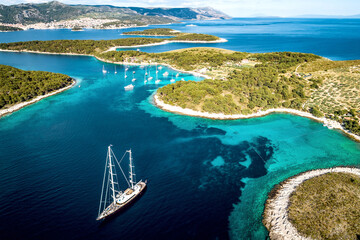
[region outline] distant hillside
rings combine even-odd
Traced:
[[[48,23],[54,21],[68,20],[77,19],[81,17],[86,17],[106,19],[116,19],[121,20],[125,18],[128,19],[133,17],[135,20],[146,24],[169,23],[179,20],[214,19],[221,19],[230,18],[225,14],[211,8],[151,8],[129,7],[118,7],[106,5],[68,5],[55,1],[38,4],[21,4],[8,6],[4,5],[0,5],[0,22],[8,24],[21,24]]]

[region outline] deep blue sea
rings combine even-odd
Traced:
[[[168,84],[170,79],[176,72],[165,67],[159,73],[169,71],[169,78],[161,77],[161,84],[143,83],[144,69],[134,66],[129,69],[137,80],[133,91],[124,91],[124,86],[131,83],[131,78],[124,79],[124,67],[119,65],[115,74],[115,65],[103,63],[91,57],[45,55],[24,53],[0,53],[0,64],[5,64],[27,70],[44,70],[68,74],[77,79],[77,86],[67,91],[43,100],[0,119],[0,239],[206,239],[266,239],[267,233],[261,222],[263,207],[268,191],[276,184],[290,176],[306,170],[341,165],[360,165],[360,145],[337,131],[324,128],[321,124],[305,118],[284,114],[275,114],[255,119],[222,121],[197,118],[168,113],[158,109],[151,103],[151,96],[158,87]],[[142,49],[144,51],[157,52],[195,46],[212,46],[247,52],[289,51],[310,52],[334,59],[360,59],[359,33],[360,20],[308,19],[231,19],[233,20],[192,22],[197,27],[188,27],[186,23],[168,26],[178,30],[213,34],[229,39],[228,43],[214,44],[171,44]],[[131,208],[109,221],[102,224],[96,221],[107,148],[112,143],[115,154],[120,158],[127,148],[132,149],[138,179],[149,179],[148,190]],[[0,42],[54,39],[112,39],[122,37],[121,30],[87,30],[83,32],[72,32],[68,30],[31,30],[22,32],[0,33]],[[177,80],[203,80],[188,74],[181,73]],[[103,67],[109,71],[106,75],[101,72]],[[153,66],[150,71],[154,77],[155,70]]]

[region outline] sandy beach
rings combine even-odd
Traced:
[[[282,239],[303,240],[311,238],[306,238],[300,235],[295,228],[288,219],[288,215],[287,211],[289,204],[289,200],[291,195],[301,183],[308,179],[328,173],[335,172],[348,173],[355,174],[360,176],[360,169],[356,168],[346,167],[334,167],[336,168],[314,170],[303,173],[288,179],[281,183],[279,187],[273,196],[268,198],[265,205],[264,216],[263,222],[266,227],[269,231],[270,239]]]
[[[190,116],[206,118],[214,119],[227,120],[246,119],[250,118],[261,117],[273,113],[287,113],[304,117],[312,119],[321,122],[330,129],[337,129],[342,131],[346,134],[350,136],[355,140],[360,142],[360,136],[354,134],[343,128],[339,122],[322,117],[323,118],[316,117],[310,113],[298,110],[286,108],[280,108],[270,109],[262,111],[259,111],[255,113],[245,115],[239,114],[228,115],[220,113],[212,113],[196,111],[191,109],[185,109],[178,106],[174,106],[167,104],[160,100],[156,93],[153,98],[154,100],[154,104],[161,109],[166,111]]]
[[[8,108],[0,110],[0,118],[4,116],[12,113],[26,106],[30,105],[39,101],[45,98],[55,95],[59,93],[67,90],[71,88],[76,85],[76,81],[74,80],[72,84],[68,86],[57,90],[47,94],[39,96],[28,101],[19,103],[12,106]]]

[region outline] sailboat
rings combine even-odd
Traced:
[[[148,81],[150,81],[154,78],[150,76],[150,67],[149,69],[149,74]]]
[[[128,90],[133,90],[134,89],[134,85],[132,84],[130,84],[126,86],[123,88],[127,91]]]
[[[176,77],[179,77],[179,73],[178,74],[177,72]]]
[[[175,78],[174,80],[173,75],[172,73],[172,80],[171,78],[170,82],[175,82]]]
[[[166,71],[167,72],[163,73],[163,76],[166,77],[170,74]]]
[[[104,67],[104,66],[103,64],[103,69],[102,70],[103,74],[106,74],[107,72]]]
[[[125,68],[125,73],[124,78],[127,78],[127,74],[126,73],[128,69],[129,68]]]
[[[115,72],[113,73],[117,74],[116,65],[115,68]]]
[[[135,71],[133,71],[133,75],[132,82],[136,81],[136,78],[134,76]]]
[[[112,150],[110,145],[108,149],[105,165],[104,176],[102,186],[101,196],[100,200],[98,216],[96,220],[102,220],[129,206],[132,203],[139,197],[143,194],[147,186],[147,181],[140,181],[136,183],[131,149],[126,151],[121,160],[119,162]],[[124,191],[120,190],[118,178],[116,172],[116,168],[120,169],[122,174],[127,182],[128,188]],[[129,154],[129,177],[127,178],[120,164],[124,158],[127,153]]]

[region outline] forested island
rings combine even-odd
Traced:
[[[117,47],[122,47],[141,46],[155,44],[167,43],[172,41],[211,42],[219,40],[219,38],[211,35],[191,33],[172,38],[143,38],[139,37],[135,38],[127,38],[111,40],[61,40],[39,41],[16,42],[8,43],[0,43],[0,50],[23,51],[30,51],[39,52],[58,53],[79,54],[92,55],[99,54],[112,48]]]
[[[151,36],[176,36],[180,34],[180,32],[178,31],[176,31],[170,28],[155,28],[153,29],[147,29],[140,31],[134,31],[124,32],[121,34],[126,35],[134,35]]]
[[[4,109],[16,104],[27,101],[31,100],[39,96],[45,95],[52,92],[66,87],[71,85],[75,81],[70,77],[63,74],[49,72],[39,71],[26,71],[9,66],[5,65],[0,65],[0,109]]]
[[[313,54],[296,53],[290,52],[258,53],[254,54],[213,48],[200,48],[184,49],[161,53],[148,53],[137,51],[108,51],[117,46],[135,46],[153,44],[161,44],[165,41],[184,40],[192,39],[194,42],[204,40],[211,42],[216,36],[206,35],[193,33],[184,35],[180,34],[172,38],[130,38],[98,41],[92,40],[68,40],[36,41],[0,44],[0,50],[45,52],[56,53],[92,55],[103,61],[121,63],[143,64],[156,63],[169,65],[179,70],[196,72],[205,75],[207,79],[199,82],[189,81],[185,82],[181,81],[163,87],[157,90],[156,98],[166,104],[192,110],[201,113],[218,113],[232,116],[238,114],[247,115],[274,109],[292,109],[311,114],[317,119],[326,117],[332,128],[335,122],[355,134],[360,135],[359,115],[360,105],[360,83],[360,61],[332,61]],[[168,33],[171,29],[160,30],[155,28],[156,33]]]
[[[195,41],[193,42],[200,41],[217,41],[221,40],[219,37],[211,35],[206,34],[190,33],[184,33],[168,28],[157,28],[153,29],[148,29],[141,31],[135,31],[125,32],[122,34],[126,35],[130,35],[151,36],[172,36],[174,37],[168,40],[172,41]]]
[[[18,27],[14,27],[10,26],[0,25],[0,32],[8,32],[19,31],[23,31],[23,29]]]

